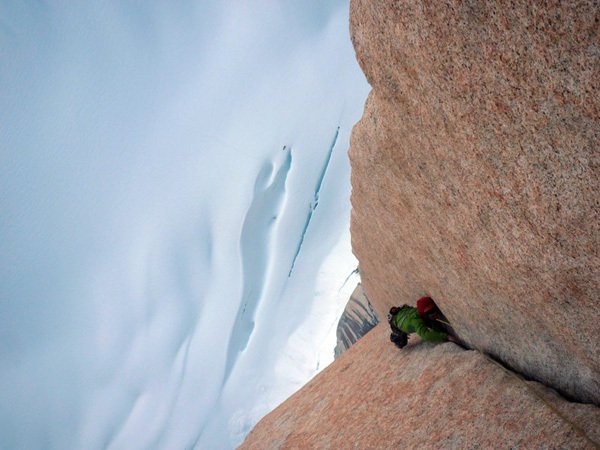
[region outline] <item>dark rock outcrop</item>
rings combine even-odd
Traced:
[[[293,396],[260,421],[244,442],[241,449],[491,449],[593,449],[600,445],[600,407],[567,402],[552,391],[535,382],[525,382],[511,374],[476,351],[465,351],[451,343],[432,345],[413,338],[404,350],[397,350],[389,341],[387,324],[380,324]]]
[[[337,358],[352,346],[356,342],[379,323],[379,318],[365,294],[360,282],[353,292],[339,321],[336,332],[337,340],[337,344],[334,350],[335,358]]]
[[[360,64],[373,88],[362,119],[354,129],[351,142],[352,184],[352,244],[360,263],[362,283],[370,300],[381,315],[393,304],[413,302],[422,295],[432,295],[460,336],[472,346],[490,353],[517,370],[581,401],[600,403],[600,5],[598,1],[563,2],[499,1],[427,1],[351,0],[351,34]]]

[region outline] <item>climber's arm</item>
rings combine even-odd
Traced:
[[[416,320],[414,326],[415,331],[423,340],[433,342],[443,342],[448,340],[448,334],[442,331],[437,331],[430,328],[426,326],[422,320]]]

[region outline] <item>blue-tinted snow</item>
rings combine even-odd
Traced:
[[[349,169],[346,153],[351,126],[360,116],[368,88],[354,58],[348,34],[348,2],[116,1],[6,0],[0,3],[0,414],[0,448],[170,449],[235,447],[259,418],[296,390],[333,358],[335,323],[353,286],[343,281],[355,267],[349,244]]]

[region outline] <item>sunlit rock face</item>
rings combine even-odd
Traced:
[[[536,382],[527,382],[511,374],[476,351],[466,351],[451,343],[437,345],[425,343],[412,336],[405,349],[399,350],[389,340],[389,326],[381,323],[298,392],[260,421],[240,448],[244,450],[281,449],[341,449],[345,448],[378,449],[550,448],[595,449],[600,442],[600,407],[568,402],[553,391]]]
[[[463,339],[474,347],[487,351],[517,370],[558,389],[576,399],[600,404],[600,160],[600,90],[600,39],[598,24],[600,13],[597,2],[551,2],[539,8],[527,1],[502,2],[426,2],[353,0],[351,7],[351,34],[360,64],[373,88],[360,123],[354,129],[350,153],[352,164],[352,244],[360,263],[364,290],[380,314],[394,304],[411,303],[424,294],[433,297]]]
[[[124,2],[119,0],[66,2],[25,0],[1,2],[0,9],[0,439],[0,448],[21,449],[133,449],[234,448],[256,422],[334,359],[335,324],[349,295],[343,281],[357,267],[349,246],[349,167],[347,156],[350,129],[359,117],[369,88],[356,62],[348,33],[348,4],[344,0],[293,4],[289,2],[156,1]]]

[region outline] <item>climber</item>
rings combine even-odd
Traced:
[[[392,331],[390,339],[398,348],[403,348],[408,343],[408,335],[415,332],[425,341],[436,342],[443,342],[449,340],[450,336],[443,328],[441,323],[438,325],[441,314],[435,303],[430,299],[423,298],[419,300],[417,308],[406,305],[391,308],[388,315],[388,321],[391,327]],[[423,313],[424,317],[419,313]]]

